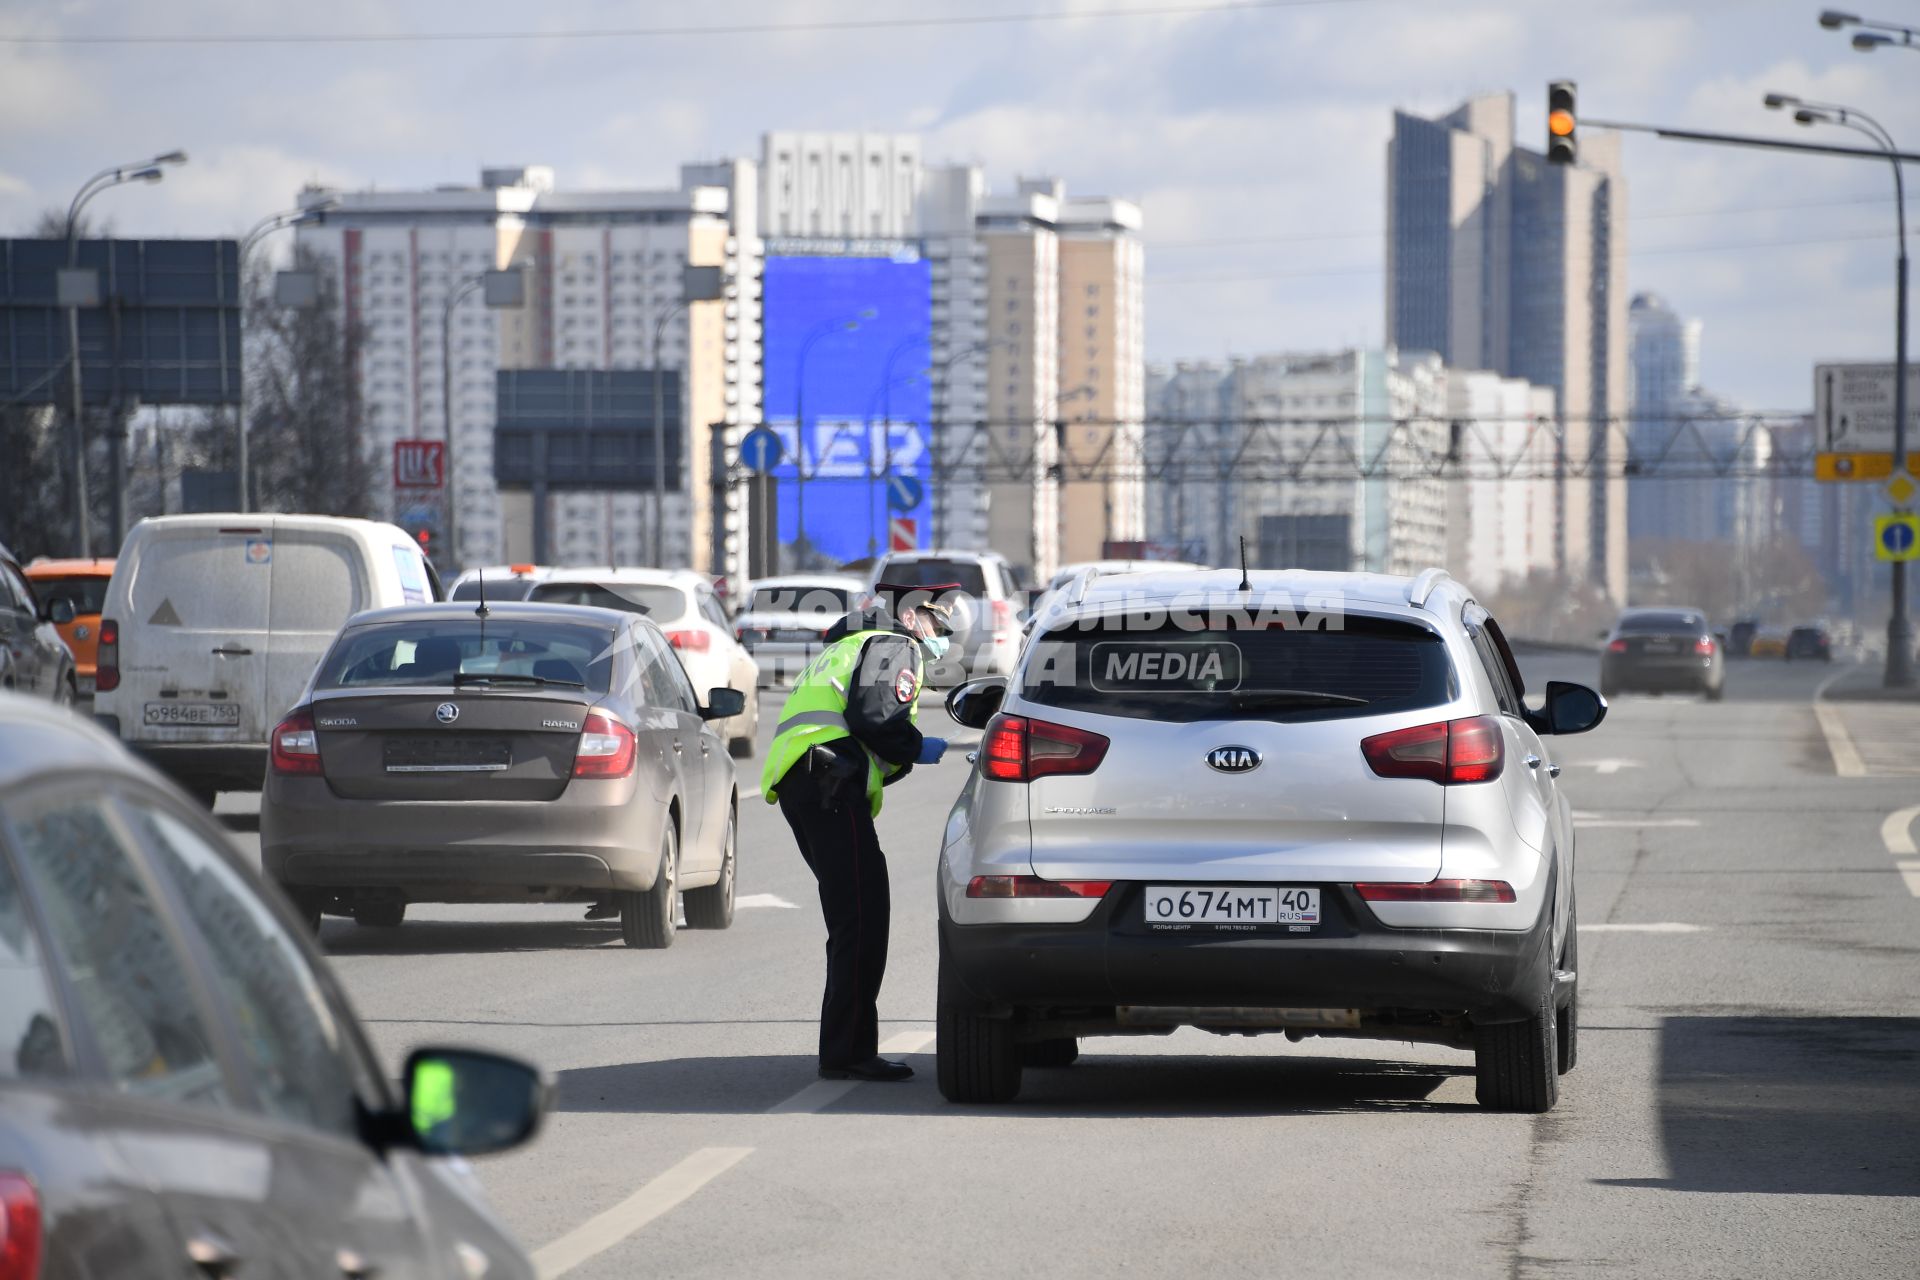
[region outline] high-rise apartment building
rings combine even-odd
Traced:
[[[1388,153],[1387,338],[1390,346],[1437,351],[1454,368],[1482,368],[1557,391],[1556,417],[1567,457],[1581,461],[1558,485],[1555,564],[1569,579],[1594,583],[1618,601],[1626,597],[1628,493],[1620,472],[1624,439],[1608,428],[1627,414],[1626,194],[1616,136],[1590,133],[1582,138],[1578,166],[1549,165],[1543,155],[1514,145],[1512,94],[1478,96],[1437,120],[1396,112]]]
[[[493,468],[496,374],[503,369],[650,369],[658,330],[661,367],[684,373],[683,465],[665,508],[666,546],[650,546],[652,494],[612,490],[552,493],[544,514],[552,562],[708,565],[712,536],[708,442],[715,423],[731,438],[758,420],[760,350],[755,170],[750,162],[688,166],[677,188],[654,191],[561,192],[549,168],[484,169],[479,184],[419,191],[305,192],[302,201],[335,200],[322,223],[299,228],[298,245],[337,272],[347,322],[365,333],[360,362],[369,443],[380,465],[375,507],[398,519],[439,499],[392,489],[384,462],[398,439],[447,439],[448,413],[442,402],[442,350],[449,356],[455,467],[446,480],[459,510],[460,546],[446,557],[463,565],[533,558],[535,522],[531,494],[499,491]],[[512,267],[527,275],[523,307],[489,310],[476,283],[485,271]],[[684,267],[719,266],[728,280],[726,299],[682,306]]]

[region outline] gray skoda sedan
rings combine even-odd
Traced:
[[[618,915],[627,945],[660,949],[673,941],[683,893],[687,926],[725,929],[733,918],[738,797],[732,760],[709,724],[740,713],[742,693],[716,688],[699,700],[664,635],[652,622],[632,614],[575,606],[459,602],[372,611],[353,616],[320,662],[299,703],[274,729],[261,808],[262,863],[315,929],[323,913],[341,914],[370,927],[398,927],[409,903],[574,902],[595,904],[588,916]]]

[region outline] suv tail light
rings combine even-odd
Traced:
[[[1616,638],[1609,643],[1607,647],[1608,652],[1615,653],[1624,653],[1628,651],[1628,644],[1626,640],[1622,638]]]
[[[108,619],[101,622],[98,629],[96,660],[96,691],[109,692],[116,690],[120,681],[120,672],[118,662],[118,621]]]
[[[711,636],[703,629],[688,629],[668,631],[666,635],[671,646],[676,649],[695,652],[707,652],[711,646]]]
[[[994,600],[990,602],[993,629],[997,631],[1014,626],[1015,622],[1015,611],[1012,602],[1005,600]]]
[[[638,743],[633,732],[623,723],[601,712],[590,712],[585,719],[573,769],[574,778],[619,778],[628,776],[634,769]]]
[[[1500,881],[1453,879],[1439,879],[1423,883],[1355,883],[1355,890],[1363,900],[1370,902],[1484,903],[1514,903],[1517,897],[1510,884]]]
[[[1503,740],[1498,720],[1492,716],[1478,716],[1396,730],[1362,739],[1361,749],[1371,769],[1382,778],[1423,778],[1446,786],[1491,781],[1501,776],[1504,760]]]
[[[317,736],[311,715],[306,710],[297,710],[286,717],[275,727],[270,742],[271,768],[275,773],[285,775],[318,775],[324,771],[317,744]]]
[[[990,721],[980,743],[979,762],[982,774],[990,780],[1028,782],[1046,775],[1082,775],[1094,772],[1103,759],[1110,742],[1105,736],[1064,725],[1002,713]]]
[[[1109,889],[1112,882],[1082,880],[1052,881],[1029,875],[1009,875],[1005,876],[975,876],[969,882],[965,896],[972,898],[1101,898]]]
[[[39,1276],[43,1245],[43,1219],[37,1191],[33,1183],[23,1174],[12,1171],[0,1171],[0,1280],[35,1280]]]

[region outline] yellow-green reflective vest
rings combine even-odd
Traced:
[[[762,775],[762,795],[769,804],[777,801],[777,785],[812,746],[852,736],[845,720],[849,694],[866,641],[899,633],[869,629],[849,634],[825,649],[806,667],[784,704]],[[900,769],[866,751],[869,763],[866,788],[872,816],[881,811],[884,780]],[[909,710],[909,719],[917,724],[917,695],[923,674],[919,646],[912,644],[914,697]]]

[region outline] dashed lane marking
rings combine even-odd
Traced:
[[[1699,820],[1683,818],[1612,818],[1575,815],[1575,827],[1581,829],[1642,829],[1646,828],[1667,829],[1697,828],[1700,824]]]
[[[736,899],[736,909],[797,909],[798,905],[777,895],[769,893],[762,893],[742,896]]]
[[[1706,931],[1708,926],[1677,922],[1648,922],[1644,923],[1608,923],[1584,924],[1579,926],[1579,932],[1606,932],[1670,934],[1688,934]]]
[[[752,1153],[753,1147],[708,1147],[696,1151],[649,1182],[619,1204],[593,1218],[532,1254],[539,1280],[552,1280],[595,1258],[682,1203]]]
[[[1896,856],[1911,856],[1920,852],[1916,847],[1911,831],[1915,819],[1920,817],[1920,805],[1896,810],[1886,818],[1881,827],[1881,837],[1889,854]]]
[[[814,1114],[840,1100],[863,1082],[847,1080],[817,1080],[768,1110],[768,1114]],[[881,1055],[920,1053],[934,1043],[935,1034],[927,1031],[904,1031],[891,1036],[878,1047]]]

